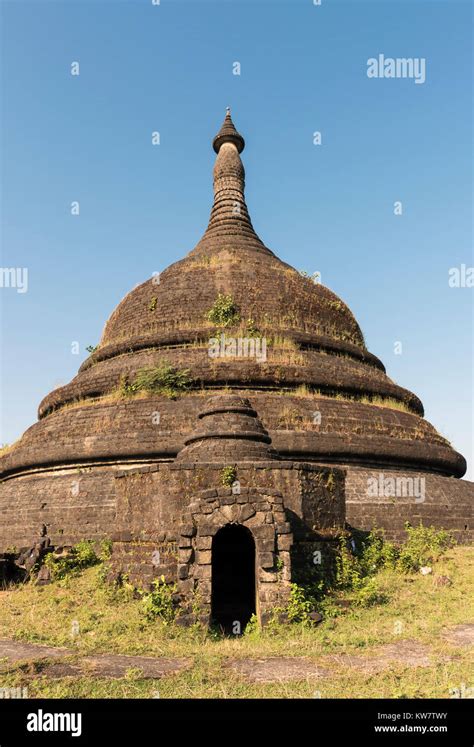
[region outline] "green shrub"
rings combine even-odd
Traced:
[[[246,638],[255,639],[259,638],[261,632],[259,624],[257,615],[254,613],[245,627],[243,634]]]
[[[176,584],[171,585],[166,583],[163,575],[158,579],[153,582],[151,591],[143,595],[141,600],[142,610],[148,620],[153,620],[160,617],[164,622],[168,623],[174,620],[176,611],[173,601],[173,595],[176,591]]]
[[[339,551],[336,557],[336,572],[334,585],[337,589],[346,590],[351,590],[360,588],[362,584],[363,572],[362,565],[358,557],[351,552],[347,545],[347,541],[345,537],[341,537],[340,542]]]
[[[362,543],[362,550],[360,558],[360,562],[365,575],[370,575],[383,568],[395,568],[399,552],[395,545],[385,540],[383,532],[375,528]]]
[[[256,325],[254,320],[252,318],[248,318],[246,322],[246,334],[250,337],[261,338],[262,334],[261,333],[258,329]]]
[[[309,614],[314,608],[312,601],[308,594],[308,589],[293,582],[290,586],[290,595],[286,610],[289,622],[300,622],[307,623],[309,620]]]
[[[100,559],[103,561],[110,559],[112,553],[113,547],[113,543],[111,539],[107,538],[102,541],[100,547]]]
[[[379,590],[376,575],[380,571],[389,569],[406,573],[416,572],[423,566],[434,562],[455,542],[448,532],[430,527],[419,526],[414,528],[407,524],[407,540],[399,547],[386,541],[383,532],[375,527],[367,536],[360,532],[353,532],[354,545],[350,548],[346,537],[341,537],[339,547],[335,557],[335,571],[332,575],[327,572],[318,578],[318,572],[307,563],[305,567],[311,569],[298,572],[298,583],[292,584],[290,600],[287,610],[289,621],[308,622],[309,611],[317,610],[329,617],[337,614],[337,599],[342,595],[347,596],[353,606],[367,607],[388,602],[387,597]]]
[[[217,298],[212,308],[206,313],[207,320],[219,327],[228,327],[238,323],[240,320],[240,314],[238,309],[233,300],[231,295],[226,295],[219,293]]]
[[[192,382],[188,369],[184,370],[180,370],[175,368],[165,361],[157,366],[140,369],[136,374],[134,381],[131,384],[126,377],[122,377],[120,384],[120,390],[122,395],[127,396],[132,396],[142,391],[156,394],[160,394],[172,398],[185,391],[191,386]]]
[[[446,530],[438,530],[432,526],[428,527],[421,525],[413,528],[408,522],[405,526],[408,535],[407,539],[401,548],[397,565],[400,570],[406,573],[417,572],[420,568],[436,561],[451,547],[456,543],[453,538]]]
[[[232,487],[232,486],[236,480],[237,476],[237,469],[233,466],[228,466],[222,469],[221,476],[221,481],[222,485],[228,487]]]
[[[69,575],[77,573],[86,568],[99,564],[101,561],[94,549],[93,543],[88,540],[82,540],[70,549],[69,553],[63,557],[56,557],[53,553],[49,553],[45,559],[45,564],[50,571],[52,579],[59,580],[64,578]]]
[[[131,384],[129,382],[127,375],[122,374],[120,378],[119,387],[119,392],[122,397],[127,397],[132,396],[139,391]]]
[[[378,585],[375,578],[366,578],[354,592],[352,600],[355,606],[364,607],[368,607],[380,604],[386,603],[388,600],[387,596],[379,591]]]

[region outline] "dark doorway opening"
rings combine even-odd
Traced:
[[[243,632],[252,615],[256,612],[255,551],[255,545],[251,532],[243,526],[229,524],[217,532],[213,539],[212,546],[212,596],[211,603],[213,624],[218,624],[225,634],[238,634]]]

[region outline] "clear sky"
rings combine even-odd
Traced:
[[[105,321],[128,290],[192,250],[206,227],[212,198],[212,138],[221,125],[227,104],[247,144],[243,157],[247,175],[247,201],[256,230],[271,249],[295,268],[322,272],[322,281],[350,305],[363,330],[369,349],[384,361],[389,376],[421,397],[429,420],[467,457],[473,477],[473,288],[448,286],[449,268],[472,265],[472,4],[466,0],[384,0],[343,2],[335,0],[240,1],[153,1],[2,0],[2,267],[28,267],[28,291],[1,287],[3,344],[2,367],[2,443],[12,443],[36,418],[37,404],[52,388],[71,379],[86,356],[85,346],[98,343]],[[426,80],[367,78],[367,59],[378,56],[426,59]],[[71,62],[80,63],[80,76],[71,76]],[[71,202],[80,202],[80,216],[71,215]],[[322,132],[322,145],[313,145],[313,132]],[[152,146],[152,131],[160,132],[160,146]],[[402,201],[402,215],[394,215],[394,202]],[[402,355],[394,353],[395,342],[402,342]],[[233,75],[235,61],[241,63],[240,75]],[[78,341],[80,354],[71,352]]]

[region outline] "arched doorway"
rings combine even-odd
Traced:
[[[212,547],[212,588],[211,611],[212,621],[221,627],[225,633],[234,635],[244,631],[246,625],[256,610],[255,551],[255,544],[251,533],[247,528],[240,525],[230,524],[219,530],[213,538]]]

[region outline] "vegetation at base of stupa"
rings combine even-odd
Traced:
[[[110,558],[111,548],[111,543],[106,540],[103,541],[100,553],[97,553],[94,543],[88,540],[83,540],[78,543],[62,556],[58,556],[53,553],[49,553],[45,559],[45,564],[49,570],[52,579],[59,580],[71,575],[76,574],[85,569],[101,563]]]
[[[274,623],[263,629],[249,623],[243,636],[230,639],[196,625],[183,629],[154,612],[169,608],[161,583],[149,600],[125,581],[120,587],[106,583],[107,561],[70,573],[46,586],[37,586],[35,580],[0,592],[0,629],[4,638],[65,647],[73,651],[67,660],[73,664],[81,656],[101,653],[188,658],[191,666],[159,681],[147,679],[133,664],[124,678],[115,679],[83,673],[79,676],[41,676],[36,664],[31,670],[22,665],[2,674],[2,687],[28,686],[29,697],[150,698],[184,698],[338,697],[343,698],[449,698],[453,688],[472,685],[472,659],[468,648],[453,648],[444,635],[454,626],[469,623],[474,617],[474,548],[463,546],[448,547],[440,554],[438,544],[419,534],[400,547],[400,555],[414,557],[416,568],[430,556],[431,574],[424,575],[418,571],[399,572],[391,562],[380,562],[380,554],[387,553],[390,545],[382,552],[379,542],[366,544],[365,563],[377,565],[371,576],[383,601],[367,606],[354,603],[354,592],[344,587],[333,592],[334,614],[323,613],[323,621],[317,626],[296,620],[291,624]],[[319,665],[326,660],[330,676],[315,681],[306,677],[295,681],[251,682],[234,672],[229,662],[244,659],[273,661],[275,657],[288,657]],[[403,658],[376,672],[372,667],[382,646],[400,646],[405,642],[425,647],[430,653],[430,666],[411,666]],[[295,613],[306,600],[296,593],[292,596]],[[367,664],[367,670],[354,670],[353,663]],[[72,621],[77,621],[77,635],[71,631]],[[448,578],[449,584],[438,585],[436,580]],[[340,664],[343,659],[351,660],[352,664]]]
[[[239,323],[240,321],[240,312],[231,295],[227,295],[219,293],[211,309],[207,312],[206,316],[207,320],[218,327],[229,327]]]
[[[176,611],[173,596],[177,590],[176,584],[169,584],[165,582],[164,576],[154,580],[152,588],[149,592],[142,593],[142,598],[141,600],[143,613],[148,620],[153,620],[158,618],[165,623],[170,623],[174,620]]]
[[[353,531],[353,546],[350,546],[346,537],[341,537],[337,551],[334,555],[332,570],[328,572],[328,568],[311,563],[311,557],[302,567],[309,570],[296,571],[287,612],[290,620],[310,623],[309,614],[314,610],[322,611],[327,616],[337,615],[337,602],[341,594],[348,595],[353,606],[370,607],[388,602],[386,595],[379,587],[376,576],[381,571],[392,571],[399,574],[411,574],[419,572],[422,567],[427,567],[438,561],[447,551],[455,545],[455,541],[447,531],[421,525],[414,527],[406,523],[407,540],[399,545],[386,541],[383,530],[374,528],[369,534]]]
[[[163,361],[159,365],[152,367],[145,367],[138,370],[132,382],[125,375],[120,382],[119,391],[121,395],[127,397],[142,393],[158,394],[173,398],[186,391],[190,388],[193,382],[189,369],[178,369],[174,367],[167,361]]]

